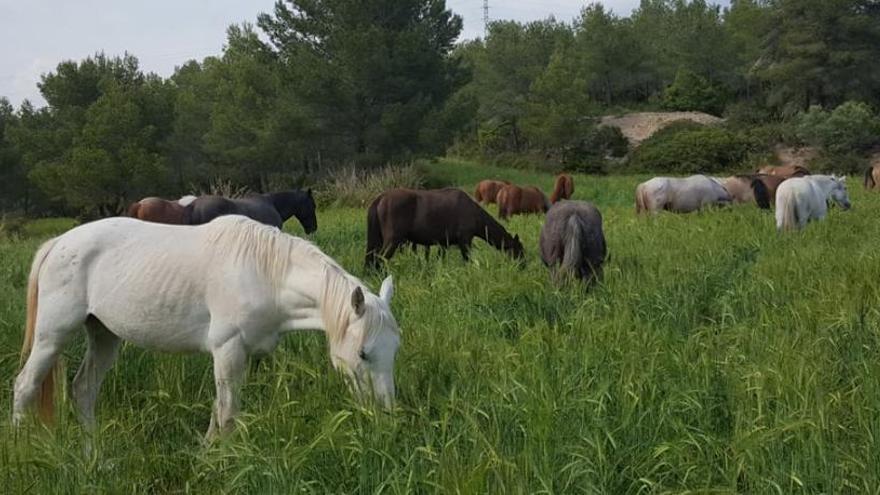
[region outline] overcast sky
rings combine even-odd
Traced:
[[[69,59],[80,60],[102,50],[109,55],[120,55],[126,51],[138,57],[143,70],[169,76],[175,68],[186,61],[220,53],[225,39],[225,30],[228,25],[245,21],[254,22],[258,13],[271,11],[275,0],[152,0],[148,1],[112,0],[0,0],[0,96],[6,96],[16,107],[26,98],[39,105],[45,104],[36,86],[41,74],[53,70],[60,61]],[[511,19],[526,21],[555,16],[558,20],[571,21],[587,2],[583,0],[490,0],[490,19]],[[447,0],[447,6],[464,18],[464,39],[482,36],[482,0]],[[603,0],[604,4],[619,15],[629,15],[640,0]],[[715,0],[726,5],[728,0]]]

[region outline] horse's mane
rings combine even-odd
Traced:
[[[370,298],[375,298],[360,280],[348,273],[334,260],[309,241],[287,234],[274,227],[268,226],[240,215],[228,215],[219,217],[206,225],[209,230],[209,241],[216,252],[233,256],[237,262],[255,259],[259,272],[266,277],[276,290],[280,288],[292,263],[309,263],[323,265],[318,301],[328,340],[335,343],[341,341],[345,334],[353,309],[351,302],[351,295],[357,287],[361,287],[368,307],[364,317],[369,318],[363,338],[367,339],[372,332],[382,327],[385,312],[373,310],[374,304],[370,304]]]

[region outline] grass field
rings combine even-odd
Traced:
[[[84,436],[66,403],[59,425],[49,429],[33,426],[16,433],[10,426],[11,384],[17,369],[24,315],[25,282],[33,251],[44,236],[67,227],[59,222],[40,224],[27,237],[0,241],[0,363],[3,399],[0,403],[0,483],[3,493],[178,493],[402,493],[425,492],[462,493],[880,493],[880,197],[851,184],[852,211],[833,210],[825,222],[811,224],[804,233],[777,235],[771,213],[745,206],[688,215],[635,218],[631,194],[640,177],[576,177],[576,198],[594,201],[603,213],[611,261],[606,266],[604,282],[589,292],[552,286],[537,253],[541,217],[516,217],[508,225],[526,244],[528,264],[522,269],[478,240],[467,265],[454,250],[444,259],[404,253],[388,263],[397,285],[393,308],[404,333],[396,369],[399,409],[389,414],[359,407],[331,368],[322,334],[291,334],[272,356],[252,369],[243,392],[242,414],[236,433],[207,448],[201,444],[214,394],[209,358],[155,353],[126,346],[103,388],[98,408],[101,429],[91,454],[84,455]],[[319,229],[312,240],[354,274],[362,276],[366,213],[358,208],[319,211]],[[549,188],[552,176],[444,162],[430,166],[433,182],[457,183],[470,192],[478,178],[504,177]],[[68,379],[73,375],[84,345],[80,340],[66,354]],[[364,280],[376,291],[382,276],[369,275]],[[286,227],[297,234],[301,227],[290,221]]]

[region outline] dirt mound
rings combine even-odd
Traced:
[[[774,152],[780,165],[785,166],[785,165],[800,166],[809,169],[809,163],[818,156],[819,149],[814,147],[800,147],[802,148],[787,147],[779,145],[774,148]]]
[[[700,112],[643,112],[626,114],[618,116],[603,116],[599,124],[618,127],[634,148],[656,132],[674,121],[687,120],[706,125],[721,123],[724,119]]]

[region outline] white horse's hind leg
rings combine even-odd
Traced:
[[[84,321],[86,317],[84,307],[71,300],[59,300],[53,297],[42,297],[38,302],[34,340],[30,353],[15,382],[13,404],[13,424],[20,424],[27,412],[39,396],[43,382],[56,362],[65,345]]]
[[[82,363],[73,381],[71,392],[81,422],[88,429],[93,429],[95,425],[95,404],[99,390],[104,378],[116,359],[121,342],[119,338],[113,334],[97,319],[91,318],[86,322],[87,336],[87,350]]]
[[[239,409],[238,395],[245,375],[247,359],[247,352],[240,338],[236,336],[228,340],[212,352],[214,363],[214,375],[217,394],[209,428],[206,436],[209,441],[217,436],[230,430],[233,426],[234,419]]]

